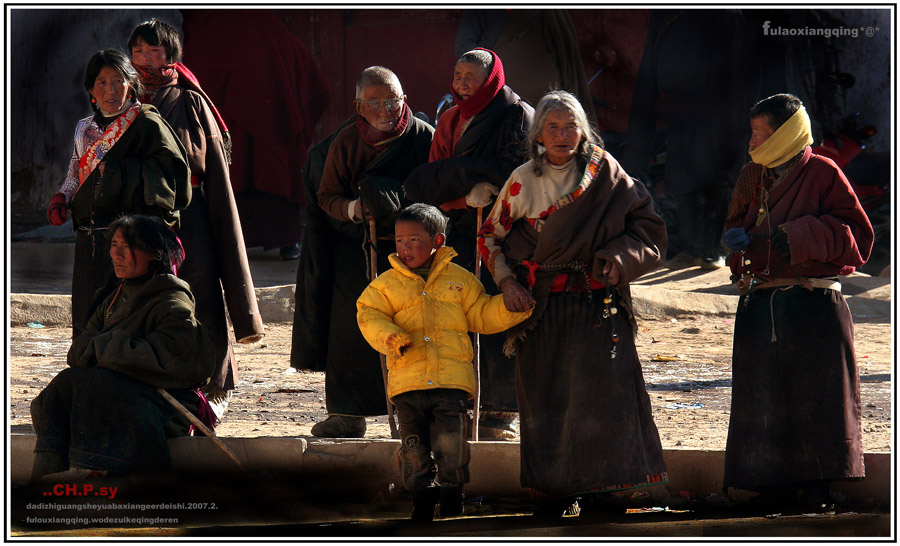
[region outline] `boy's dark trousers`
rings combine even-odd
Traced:
[[[469,396],[465,391],[457,389],[429,389],[407,392],[393,397],[393,403],[397,407],[401,445],[398,456],[403,486],[412,493],[414,498],[434,494],[435,477],[439,484],[459,486],[469,481],[468,465],[470,457],[469,446],[467,440],[470,428],[466,405]]]

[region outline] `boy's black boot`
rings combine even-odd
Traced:
[[[433,522],[435,509],[439,499],[440,491],[438,487],[434,486],[413,493],[413,508],[411,520],[415,522]]]
[[[440,485],[440,514],[442,518],[462,516],[463,510],[463,496],[461,484]]]

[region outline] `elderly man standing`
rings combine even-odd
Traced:
[[[365,416],[385,415],[386,399],[378,353],[367,344],[356,323],[356,301],[369,281],[369,230],[374,220],[378,272],[390,269],[387,257],[393,250],[393,226],[396,215],[407,203],[403,195],[402,182],[417,165],[427,162],[433,134],[433,128],[412,115],[398,77],[386,67],[374,66],[364,70],[356,83],[355,117],[338,130],[328,148],[316,196],[324,222],[307,236],[326,240],[304,242],[303,247],[319,248],[321,253],[302,262],[298,275],[297,298],[291,363],[294,368],[325,370],[327,419],[313,426],[312,435],[320,437],[363,437],[366,429]],[[308,320],[304,298],[312,293],[319,310],[318,316]],[[305,336],[297,328],[314,330],[320,347],[304,347],[314,336]],[[308,261],[315,268],[303,268]]]

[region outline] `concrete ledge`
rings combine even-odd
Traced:
[[[657,286],[632,284],[631,289],[635,315],[639,318],[657,318],[686,313],[709,315],[732,315],[736,312],[739,296],[713,294],[665,289]]]
[[[38,321],[47,326],[71,326],[71,295],[11,294],[9,308],[11,325],[23,325],[34,321]]]
[[[71,296],[64,294],[41,294],[11,293],[10,298],[10,324],[21,326],[33,321],[38,321],[47,326],[71,326]],[[255,289],[261,316],[265,323],[289,323],[293,321],[294,305],[294,284]]]
[[[293,437],[260,437],[256,438],[220,438],[236,455],[249,472],[275,471],[331,479],[337,484],[351,482],[359,487],[385,491],[389,484],[397,480],[396,452],[399,446],[399,440],[326,439]],[[471,442],[470,482],[465,489],[473,495],[527,496],[528,492],[519,483],[519,442]],[[722,480],[724,469],[724,451],[671,449],[663,451],[670,479],[668,484],[651,488],[654,499],[665,499],[666,493],[677,498],[682,491],[703,496],[722,492]],[[865,453],[866,479],[856,482],[835,482],[832,488],[854,501],[878,503],[889,507],[891,502],[891,453]],[[174,469],[181,471],[206,470],[238,471],[233,462],[206,437],[184,437],[170,440]],[[35,439],[34,434],[13,434],[10,438],[11,483],[25,484],[30,477]],[[727,494],[735,500],[743,500],[752,495],[748,492],[730,489]]]

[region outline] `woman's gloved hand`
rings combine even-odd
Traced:
[[[480,208],[488,206],[490,204],[492,197],[498,195],[499,191],[498,187],[487,182],[479,182],[472,187],[465,199],[467,206],[474,208]]]
[[[51,199],[47,212],[47,217],[52,226],[59,226],[64,224],[67,219],[67,209],[66,196],[61,192],[57,192]]]
[[[746,249],[749,245],[750,239],[743,227],[728,229],[723,236],[723,244],[731,253],[737,253]]]

